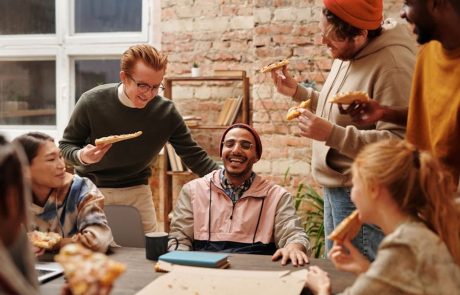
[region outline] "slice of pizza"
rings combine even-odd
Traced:
[[[298,105],[300,106],[293,107],[288,110],[286,117],[287,120],[292,120],[300,116],[301,112],[300,111],[301,108],[306,109],[310,108],[311,102],[311,100],[309,99],[304,101],[303,101]]]
[[[138,137],[143,133],[142,131],[138,131],[138,132],[128,134],[114,135],[99,138],[95,140],[95,146],[109,144],[126,140],[132,139]]]
[[[73,295],[96,294],[98,290],[110,290],[113,283],[126,269],[125,265],[108,258],[105,254],[94,252],[77,243],[68,244],[61,248],[59,254],[55,256],[55,260],[63,266],[65,275],[68,281],[69,287]]]
[[[358,212],[359,211],[355,210],[338,225],[334,230],[328,237],[328,239],[335,241],[342,242],[345,238],[349,238],[351,240],[357,235],[362,225],[361,221],[360,221]]]
[[[28,237],[33,246],[40,248],[47,249],[47,250],[52,249],[58,244],[59,244],[62,238],[60,234],[53,232],[43,232],[35,230],[35,231],[30,232],[28,233]]]
[[[346,104],[350,104],[356,101],[361,102],[365,102],[370,100],[370,99],[367,93],[363,91],[352,91],[350,92],[338,93],[328,101],[331,103]]]
[[[288,59],[284,59],[270,64],[261,68],[260,71],[262,73],[270,72],[271,71],[282,67],[290,63]]]

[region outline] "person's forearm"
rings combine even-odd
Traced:
[[[383,108],[383,114],[381,120],[382,121],[388,122],[404,126],[407,124],[408,108],[406,107],[385,107],[387,106],[381,108]]]

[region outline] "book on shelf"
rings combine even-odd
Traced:
[[[161,255],[158,259],[159,264],[160,262],[159,268],[162,269],[161,262],[165,262],[173,264],[182,265],[195,266],[199,267],[220,268],[225,268],[229,266],[228,257],[230,255],[223,253],[217,253],[194,251],[174,251]]]
[[[231,125],[235,120],[238,114],[242,101],[242,96],[237,97],[239,98],[227,98],[223,105],[218,117],[217,121],[217,125],[223,126],[227,125]]]
[[[179,157],[170,143],[167,143],[166,145],[166,149],[169,161],[171,167],[171,171],[178,172],[188,171],[188,169],[182,162],[181,158]]]
[[[226,121],[226,125],[230,125],[233,124],[236,119],[237,116],[242,102],[242,96],[240,96],[233,102],[231,110],[229,112],[228,120]]]

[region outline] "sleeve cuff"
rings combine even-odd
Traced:
[[[77,158],[80,163],[84,166],[88,165],[90,165],[86,163],[82,160],[81,155],[82,150],[81,149],[77,151]]]
[[[343,127],[333,123],[333,127],[331,132],[328,138],[325,143],[328,146],[335,149],[340,150],[341,150],[341,139],[345,138],[346,133],[346,129]]]

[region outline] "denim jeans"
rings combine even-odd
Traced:
[[[340,222],[353,212],[356,208],[350,197],[351,188],[344,187],[334,188],[328,188],[324,187],[324,224],[326,237],[337,227]],[[384,236],[383,232],[376,226],[368,224],[364,224],[361,228],[357,236],[352,240],[352,244],[363,254],[372,261],[375,259],[376,253],[379,245]],[[326,239],[326,251],[328,251],[332,248],[333,242],[330,240]]]

